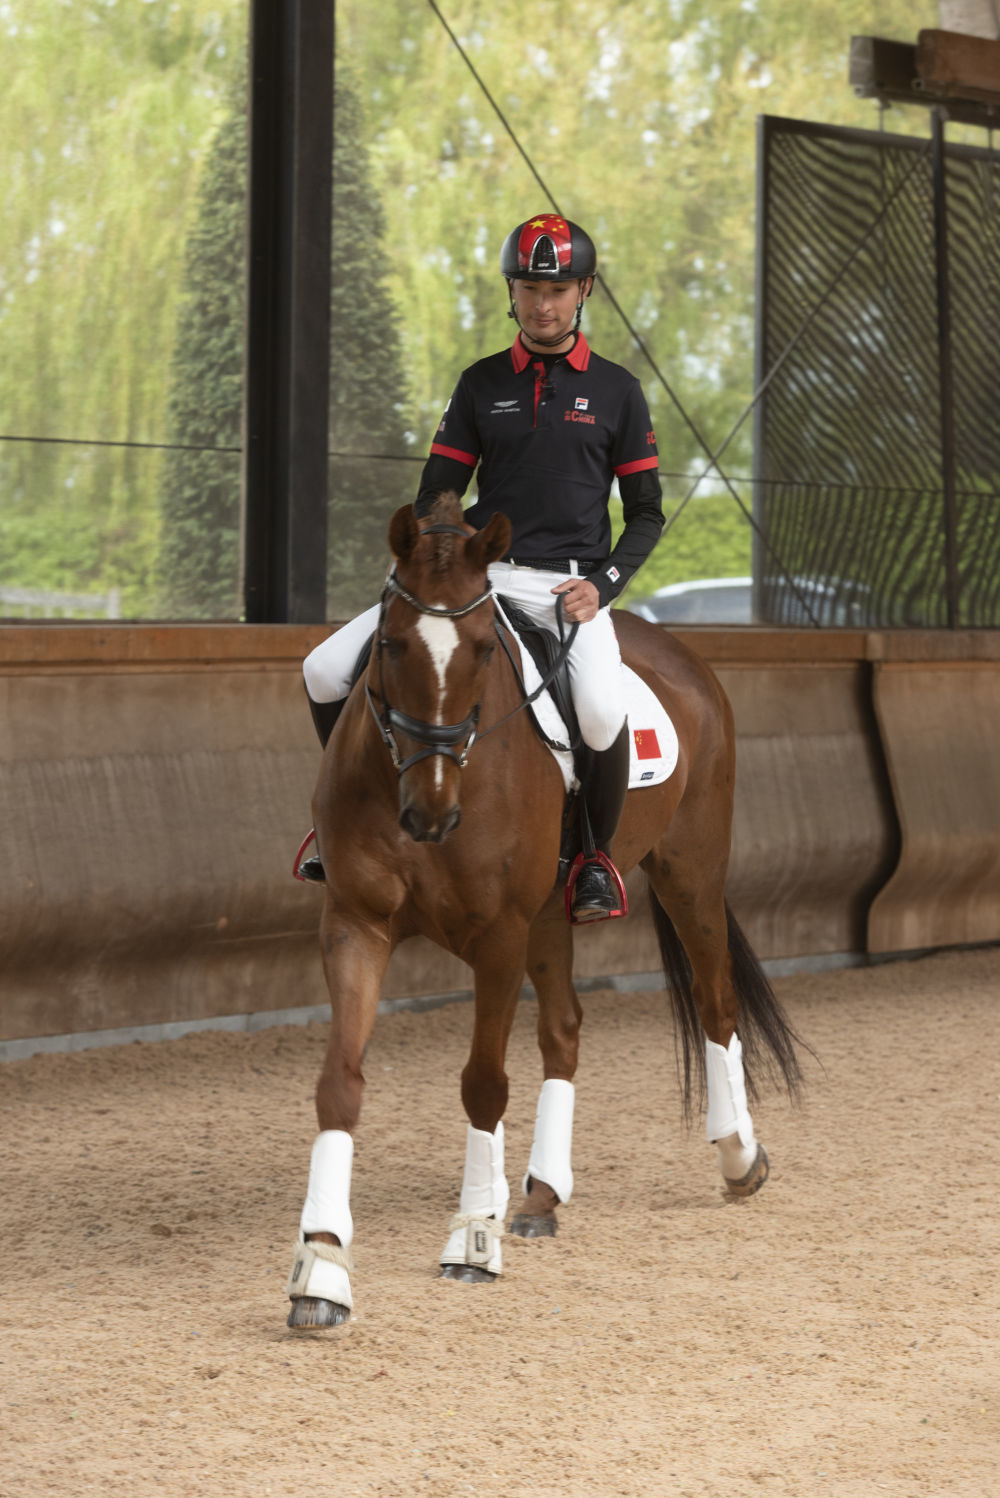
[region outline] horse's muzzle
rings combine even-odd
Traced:
[[[414,842],[441,843],[461,822],[461,808],[457,803],[435,818],[411,804],[402,808],[399,818],[399,824]]]

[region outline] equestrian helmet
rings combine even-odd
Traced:
[[[501,250],[500,263],[501,273],[509,282],[515,279],[540,280],[564,280],[581,279],[595,275],[597,262],[595,246],[589,236],[577,225],[554,213],[542,213],[520,224],[508,235]]]

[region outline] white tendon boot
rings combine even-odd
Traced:
[[[560,1203],[569,1202],[573,1186],[573,1175],[571,1165],[571,1149],[575,1094],[574,1083],[558,1079],[548,1079],[542,1085],[538,1102],[532,1148],[527,1171],[523,1179],[522,1188],[526,1196],[532,1179],[548,1185],[555,1193]]]
[[[706,1135],[708,1140],[717,1144],[721,1171],[728,1184],[741,1184],[754,1167],[759,1152],[747,1103],[741,1042],[734,1032],[726,1049],[706,1038],[706,1066],[708,1101]]]
[[[319,1133],[313,1145],[307,1194],[300,1222],[300,1237],[286,1289],[289,1298],[314,1297],[350,1310],[353,1305],[348,1271],[354,1266],[349,1251],[353,1235],[353,1222],[349,1205],[354,1139],[343,1130],[327,1130]],[[323,1231],[335,1235],[340,1241],[340,1247],[304,1241],[306,1233]]]
[[[480,1268],[494,1276],[502,1272],[501,1241],[509,1197],[509,1189],[504,1171],[504,1135],[502,1120],[493,1134],[468,1126],[465,1167],[458,1214],[451,1219],[449,1239],[440,1260],[442,1266],[458,1265]]]

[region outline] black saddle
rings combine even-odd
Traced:
[[[579,755],[583,747],[576,710],[573,701],[567,662],[564,657],[553,675],[553,668],[564,653],[564,647],[554,632],[535,622],[519,606],[506,596],[500,595],[498,601],[509,623],[530,654],[543,679],[548,679],[548,688],[567,728],[569,742],[563,745],[553,744],[543,732],[533,714],[532,720],[539,735],[550,747],[573,750],[575,769],[579,777]]]

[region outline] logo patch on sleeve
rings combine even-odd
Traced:
[[[616,567],[612,566],[606,569],[606,576],[613,582],[617,582],[620,577],[620,572]]]

